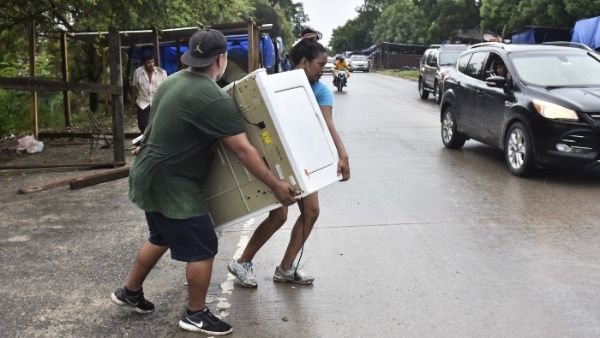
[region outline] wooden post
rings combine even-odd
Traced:
[[[101,47],[102,69],[102,76],[101,80],[103,85],[108,84],[108,76],[107,72],[108,62],[108,58],[107,51],[105,47]],[[104,93],[102,99],[103,99],[105,112],[108,112],[108,108],[110,97],[110,93]]]
[[[254,21],[249,19],[247,26],[248,36],[248,73],[249,73],[259,68],[259,32]]]
[[[132,44],[129,48],[127,54],[127,61],[124,80],[124,86],[123,88],[124,102],[129,103],[130,103],[131,85],[129,78],[131,71],[132,56],[135,48],[135,44]]]
[[[113,142],[114,162],[125,162],[125,144],[123,122],[123,114],[124,110],[122,86],[121,50],[121,45],[119,32],[116,27],[111,27],[109,30],[109,53],[110,75],[110,86],[119,88],[118,94],[113,93],[111,96],[112,114]]]
[[[68,62],[67,39],[67,33],[63,32],[61,35],[61,46],[62,68],[62,80],[68,83],[69,79]],[[66,89],[63,93],[64,114],[65,120],[65,126],[67,127],[71,126],[71,117],[70,94]]]
[[[36,69],[35,55],[36,53],[36,34],[35,32],[36,24],[34,19],[31,19],[30,23],[29,46],[29,71],[31,80],[35,79]],[[38,125],[37,94],[36,90],[31,92],[31,128],[32,136],[37,139],[39,130]]]
[[[159,45],[159,41],[158,30],[155,28],[153,28],[153,39],[154,53],[154,57],[156,66],[160,67],[161,65],[160,49]]]

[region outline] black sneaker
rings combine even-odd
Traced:
[[[188,315],[187,310],[184,310],[179,324],[180,327],[185,330],[195,332],[199,332],[210,335],[225,335],[230,333],[233,331],[232,326],[221,320],[212,314],[206,306],[203,310],[192,315]]]
[[[111,299],[115,304],[120,305],[126,305],[132,307],[136,312],[144,314],[149,313],[154,311],[154,304],[144,298],[143,292],[141,289],[137,294],[133,295],[128,294],[124,287],[120,287],[115,290],[111,295]]]

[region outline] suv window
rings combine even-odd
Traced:
[[[451,66],[455,65],[458,57],[462,51],[440,51],[439,56],[439,62],[440,66]]]
[[[425,51],[425,52],[422,57],[420,61],[420,64],[423,65],[425,64],[427,56],[428,56],[429,52],[430,51]]]
[[[427,65],[431,65],[431,61],[433,53],[433,51],[430,51],[427,55],[426,59],[426,63]]]
[[[488,52],[475,52],[472,56],[465,70],[465,74],[475,78],[481,79],[482,72],[483,68]]]
[[[470,58],[472,55],[473,54],[465,54],[460,57],[457,63],[457,69],[462,73],[466,73],[466,69]]]
[[[436,52],[432,53],[432,56],[430,66],[436,67],[437,65],[438,53],[434,53]]]

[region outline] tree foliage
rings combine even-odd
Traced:
[[[542,26],[571,28],[577,20],[598,15],[600,12],[600,0],[487,0],[482,2],[481,9],[481,27],[500,33],[504,31],[506,35],[520,30],[527,26]]]
[[[308,15],[304,11],[304,5],[300,2],[295,2],[291,0],[268,0],[270,4],[274,7],[279,8],[283,11],[284,17],[288,19],[291,23],[292,29],[292,33],[294,37],[300,37],[300,34],[305,24],[309,19]]]
[[[415,5],[413,1],[407,0],[397,1],[384,9],[380,17],[376,22],[371,36],[375,42],[387,42],[398,43],[419,44],[426,43],[428,26],[427,21],[427,17],[423,8]]]
[[[386,42],[423,44],[438,43],[448,39],[457,29],[486,29],[507,36],[528,26],[572,27],[577,20],[598,15],[600,11],[600,0],[364,0],[363,4],[357,11],[358,17],[350,20],[334,30],[330,44],[333,49],[337,51],[362,49],[376,43]],[[369,17],[365,21],[370,22],[370,29],[361,24],[363,17]],[[371,31],[366,36],[360,32]]]
[[[244,21],[249,18],[261,15],[268,17],[269,21],[279,20],[279,32],[290,41],[293,40],[293,23],[300,24],[306,22],[307,17],[301,4],[296,4],[291,1],[260,0],[95,0],[3,0],[0,4],[0,76],[29,76],[28,43],[28,33],[30,20],[35,19],[38,38],[36,45],[36,76],[56,79],[60,77],[60,44],[58,31],[105,31],[112,26],[122,29],[144,29],[155,28],[159,30],[167,28],[211,25],[219,23]],[[99,82],[103,71],[102,46],[94,43],[70,42],[69,47],[71,81]],[[21,130],[28,125],[29,94],[24,92],[0,90],[0,135]],[[62,114],[60,104],[54,104],[62,99],[61,94],[53,92],[47,96],[40,96],[40,126],[43,127],[51,116]]]

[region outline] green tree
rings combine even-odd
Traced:
[[[302,29],[304,28],[305,23],[309,21],[309,17],[304,11],[304,5],[300,2],[295,3],[294,1],[290,0],[268,0],[271,6],[280,8],[283,12],[286,18],[291,22],[292,26],[292,33],[294,37],[300,37]]]
[[[413,0],[398,0],[386,7],[381,14],[380,18],[376,21],[372,34],[373,38],[376,43],[387,42],[397,43],[420,44],[426,43],[427,39],[427,31],[429,27],[429,23],[422,7],[416,6]]]
[[[481,20],[481,27],[500,33],[505,30],[505,36],[509,34],[520,30],[527,26],[542,26],[561,27],[568,28],[572,27],[577,20],[594,16],[600,13],[600,0],[483,0],[480,8]]]
[[[28,76],[28,33],[30,19],[35,19],[38,36],[36,47],[36,72],[38,76],[56,78],[60,75],[58,31],[105,31],[111,26],[126,29],[166,28],[205,25],[246,20],[255,10],[249,0],[116,0],[109,1],[88,0],[5,0],[0,3],[0,73],[4,76]],[[98,82],[102,69],[100,45],[93,43],[71,43],[69,47],[70,58],[78,62],[71,62],[70,72],[72,81]],[[0,135],[10,132],[17,132],[28,125],[29,93],[0,90]],[[51,93],[40,97],[40,127],[46,126],[46,122],[52,120],[52,111],[56,101],[60,101],[60,93]],[[60,108],[57,104],[57,115],[61,116]]]
[[[438,0],[433,10],[429,15],[429,19],[431,23],[427,31],[427,41],[434,43],[441,43],[449,37],[449,33],[453,32],[459,29],[475,28],[479,26],[480,19],[479,14],[479,2],[474,0]]]
[[[382,9],[390,0],[379,1],[377,0],[366,0],[364,4],[356,9],[358,15],[356,18],[349,20],[342,26],[340,26],[333,30],[330,44],[331,48],[336,54],[347,50],[360,50],[368,47],[373,44],[373,38],[370,33],[373,28],[373,23],[380,17]]]

